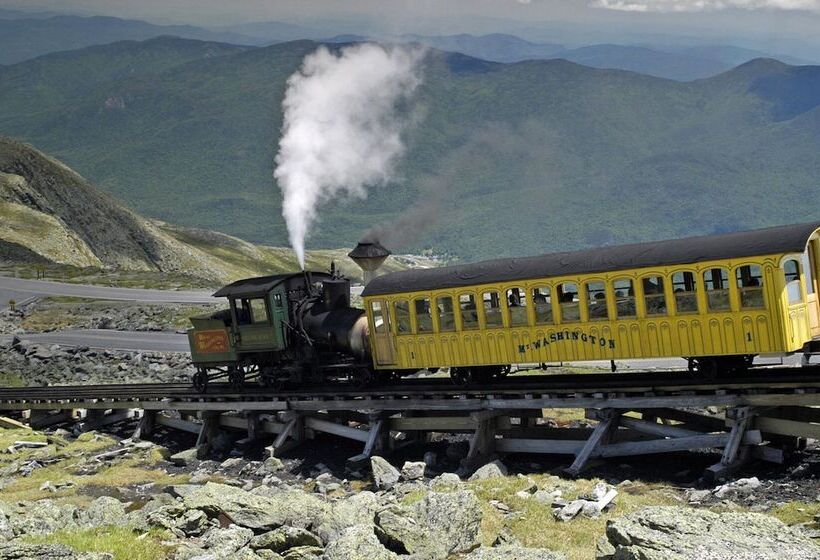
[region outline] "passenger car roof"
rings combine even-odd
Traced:
[[[249,278],[236,281],[220,289],[212,295],[214,297],[247,297],[263,295],[269,292],[282,283],[290,279],[303,277],[303,272],[292,273]],[[329,273],[314,271],[307,271],[312,280],[321,280],[332,277]]]
[[[585,274],[659,266],[685,264],[722,259],[748,257],[779,253],[802,252],[813,232],[820,228],[820,221],[802,224],[773,227],[755,230],[626,245],[602,247],[579,251],[555,253],[529,257],[497,259],[474,263],[436,268],[399,271],[374,278],[363,291],[363,296],[442,289],[508,281],[579,274]]]

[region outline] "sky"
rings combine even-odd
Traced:
[[[802,50],[815,49],[820,53],[820,0],[228,0],[0,0],[0,7],[107,15],[147,20],[157,23],[183,23],[215,27],[258,21],[282,21],[314,26],[337,33],[388,34],[411,33],[434,34],[508,32],[533,40],[583,44],[593,42],[637,43],[655,41],[706,43],[720,42],[796,55]]]

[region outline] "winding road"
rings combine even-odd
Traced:
[[[13,299],[19,303],[35,297],[46,296],[65,296],[104,300],[129,301],[152,303],[179,303],[194,304],[211,303],[215,301],[211,296],[211,292],[199,291],[168,290],[123,288],[91,285],[65,283],[0,276],[0,309],[5,309],[9,300]]]

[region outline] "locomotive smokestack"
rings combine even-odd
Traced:
[[[375,272],[383,263],[391,253],[376,240],[362,240],[358,244],[348,255],[363,271],[363,281],[365,285],[375,276]]]

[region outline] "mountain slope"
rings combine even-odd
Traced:
[[[254,245],[243,240],[213,231],[185,228],[144,218],[100,191],[71,169],[27,145],[0,136],[0,263],[55,263],[81,268],[113,268],[132,271],[159,271],[181,274],[215,282],[225,282],[244,277],[298,270],[295,257],[290,249]],[[309,252],[307,265],[314,269],[327,269],[331,260],[336,260],[342,272],[353,278],[360,277],[360,270],[346,255],[346,249]],[[432,266],[434,262],[423,258],[411,259],[399,256],[386,262],[385,271],[397,270],[413,266]]]
[[[408,147],[393,185],[372,190],[368,198],[329,205],[310,241],[310,247],[350,246],[373,224],[392,224],[410,205],[423,200],[431,225],[420,234],[409,229],[387,233],[394,249],[450,251],[466,259],[536,253],[602,244],[663,238],[814,219],[820,172],[819,67],[795,67],[760,59],[710,79],[684,83],[621,71],[594,69],[561,60],[496,63],[431,50],[425,62],[424,82],[417,99],[425,117],[406,134]],[[317,45],[306,40],[187,61],[162,69],[134,62],[126,73],[101,71],[82,94],[68,92],[33,100],[30,92],[58,90],[70,68],[84,68],[90,58],[120,57],[131,49],[157,53],[176,40],[120,45],[62,53],[59,66],[29,71],[38,60],[0,69],[0,84],[13,75],[30,80],[26,87],[0,88],[0,131],[41,145],[118,197],[152,217],[184,226],[217,229],[261,244],[286,244],[280,197],[271,177],[281,119],[280,107],[287,78]]]
[[[157,25],[142,21],[99,16],[87,17],[64,15],[41,17],[5,19],[0,18],[0,64],[11,64],[34,58],[48,53],[57,52],[126,40],[142,40],[165,35],[209,41],[227,42],[250,45],[261,43],[257,40],[238,33],[223,31],[213,31],[186,25]]]

